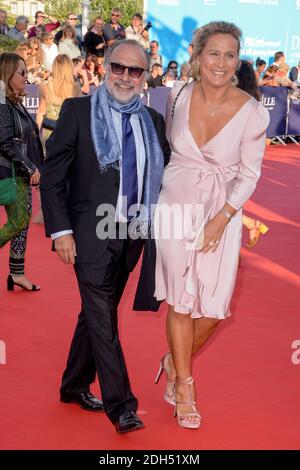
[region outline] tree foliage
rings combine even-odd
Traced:
[[[43,3],[45,3],[45,13],[56,18],[60,21],[64,21],[69,13],[73,12],[77,14],[81,14],[81,0],[47,0]]]
[[[0,53],[5,52],[11,52],[15,50],[19,43],[19,42],[6,36],[1,34],[0,37]]]
[[[91,19],[96,16],[102,16],[106,22],[110,19],[110,13],[113,7],[117,7],[121,9],[122,13],[122,18],[121,23],[126,26],[130,24],[132,15],[137,12],[143,13],[143,0],[90,0],[90,11],[89,15]],[[82,0],[45,0],[45,12],[57,18],[61,21],[65,20],[69,12],[73,12],[81,15],[81,8]]]
[[[130,24],[132,15],[137,12],[143,13],[143,0],[91,0],[91,5],[90,9],[92,16],[101,15],[105,21],[109,21],[112,8],[117,7],[121,9],[122,13],[122,17],[121,22],[124,26],[128,26]]]

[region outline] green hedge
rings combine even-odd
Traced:
[[[11,39],[6,36],[1,34],[0,37],[0,53],[4,52],[13,51],[15,50],[19,43],[19,42],[13,39]]]

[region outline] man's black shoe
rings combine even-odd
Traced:
[[[136,431],[144,428],[145,427],[143,423],[134,411],[127,411],[119,417],[118,421],[115,424],[116,429],[117,433],[123,434],[124,433]]]
[[[60,397],[60,401],[64,403],[76,403],[80,405],[85,410],[98,412],[104,410],[103,403],[103,402],[98,399],[93,395],[89,392],[83,392],[77,394],[61,393]]]

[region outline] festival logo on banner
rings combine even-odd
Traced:
[[[39,106],[39,97],[35,97],[25,96],[23,100],[23,104],[29,113],[35,115]]]
[[[260,57],[268,58],[274,56],[275,52],[282,49],[282,41],[274,41],[266,40],[263,36],[262,38],[255,36],[256,37],[246,36],[243,42],[241,50],[241,55],[251,56],[255,58],[259,56]]]
[[[264,96],[266,95],[262,95],[261,100],[262,103],[264,107],[268,109],[268,111],[273,111],[276,105],[276,98],[275,96],[269,97]]]
[[[291,36],[291,42],[290,51],[291,49],[290,58],[291,64],[296,64],[296,63],[300,58],[300,36],[295,34]]]
[[[247,4],[259,5],[268,6],[279,6],[280,4],[280,0],[238,0],[238,3]]]
[[[39,106],[39,90],[38,86],[30,84],[27,84],[25,89],[26,95],[23,99],[23,104],[27,110],[31,115],[32,118],[35,119],[37,110]]]
[[[270,87],[260,87],[261,96],[261,101],[265,108],[269,111],[270,115],[270,122],[267,131],[267,137],[273,138],[273,137],[286,135],[287,116],[288,106],[288,94],[287,87]]]

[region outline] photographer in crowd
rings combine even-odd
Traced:
[[[151,22],[148,22],[147,25],[144,25],[142,16],[140,13],[136,13],[132,16],[131,25],[129,26],[125,29],[126,39],[131,39],[135,40],[140,44],[146,49],[148,49],[150,45],[149,38],[149,30],[152,26]]]

